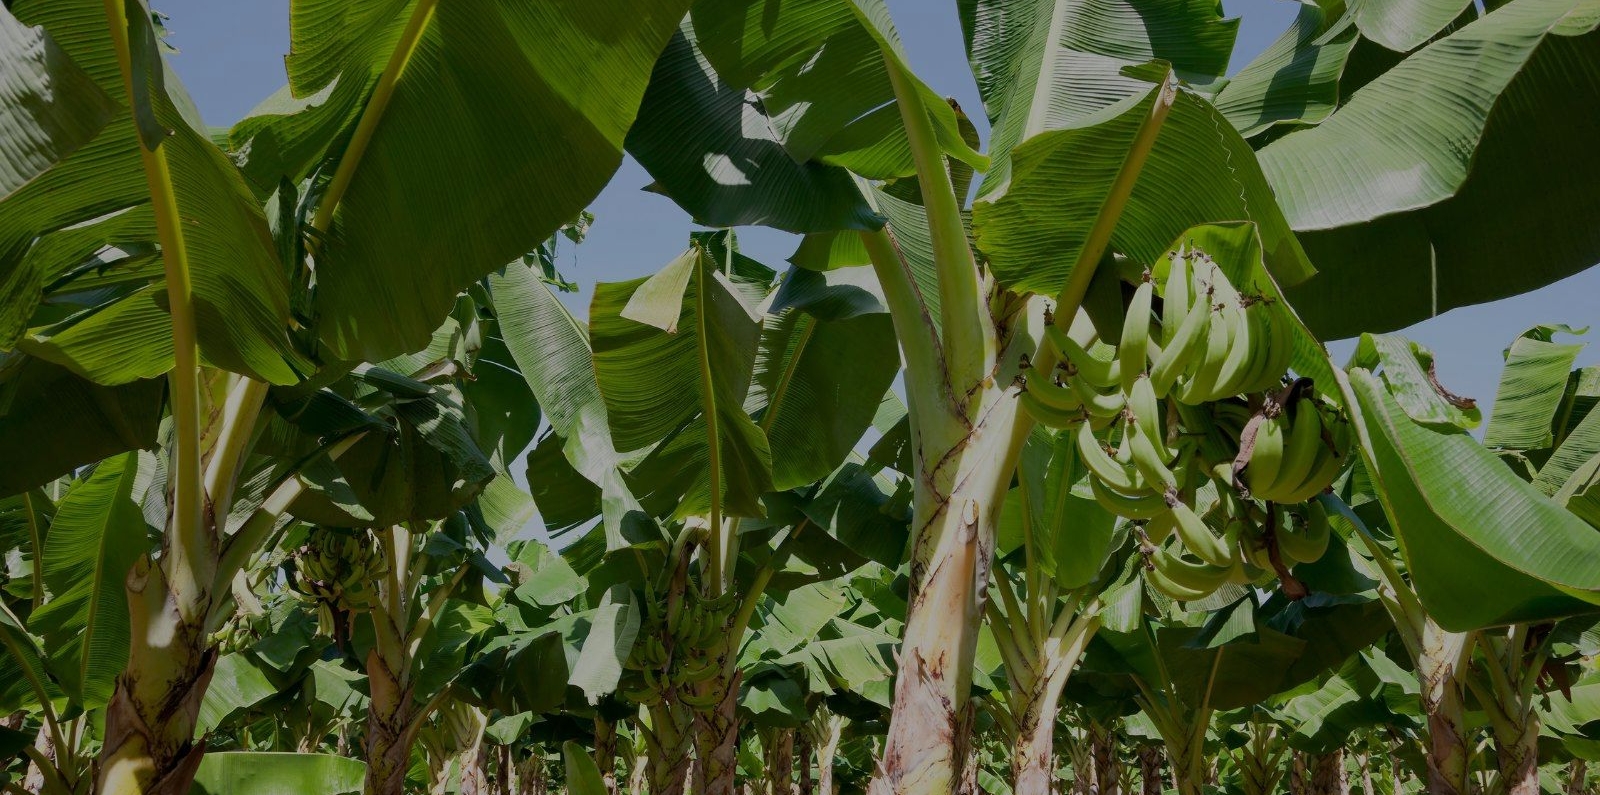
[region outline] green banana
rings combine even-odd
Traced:
[[[1220,371],[1226,361],[1232,335],[1231,328],[1219,311],[1210,306],[1210,299],[1206,298],[1204,310],[1208,313],[1207,336],[1204,355],[1196,359],[1192,369],[1175,393],[1179,400],[1190,405],[1200,405],[1211,402],[1211,392]],[[1203,311],[1199,306],[1194,311]]]
[[[1119,384],[1121,379],[1119,362],[1115,358],[1103,359],[1095,356],[1072,336],[1057,325],[1052,324],[1045,327],[1045,335],[1048,342],[1061,354],[1062,360],[1091,384],[1100,389],[1110,388]]]
[[[1182,323],[1165,346],[1161,354],[1155,361],[1150,371],[1150,379],[1157,395],[1163,397],[1169,393],[1181,375],[1188,370],[1205,355],[1208,335],[1212,314],[1204,307],[1198,307],[1185,315]]]
[[[1181,250],[1172,254],[1168,273],[1163,290],[1162,344],[1164,349],[1171,349],[1173,340],[1179,336],[1179,329],[1189,321],[1190,309],[1190,271],[1187,255]]]
[[[1281,414],[1268,415],[1263,413],[1252,420],[1254,433],[1251,438],[1252,427],[1247,425],[1241,443],[1241,450],[1234,466],[1235,475],[1245,487],[1247,496],[1258,496],[1254,490],[1257,483],[1269,489],[1278,476],[1282,462],[1284,437]]]
[[[1156,493],[1151,493],[1135,496],[1123,494],[1107,486],[1098,477],[1090,477],[1089,481],[1097,503],[1115,515],[1132,520],[1149,520],[1169,512],[1164,495]]]
[[[1068,372],[1067,383],[1077,395],[1084,410],[1094,417],[1107,418],[1119,416],[1127,403],[1123,392],[1116,391],[1101,393],[1083,377],[1081,371]]]
[[[1151,566],[1144,570],[1145,581],[1156,591],[1176,601],[1194,601],[1204,598],[1216,589],[1207,590],[1190,588],[1183,586],[1171,579],[1162,566],[1154,563],[1157,555],[1163,554],[1162,550],[1157,550],[1151,557]]]
[[[1144,527],[1146,535],[1151,543],[1160,544],[1173,534],[1176,522],[1175,516],[1171,510],[1166,508],[1167,500],[1165,495],[1157,495],[1163,505],[1163,510],[1148,520]]]
[[[1226,566],[1231,564],[1233,556],[1221,539],[1214,535],[1201,518],[1185,503],[1173,494],[1167,499],[1175,522],[1175,530],[1179,539],[1188,550],[1207,563],[1218,566]]]
[[[1136,472],[1113,459],[1102,447],[1092,428],[1086,422],[1077,431],[1077,445],[1079,456],[1093,477],[1097,478],[1112,489],[1131,495],[1143,495],[1150,491],[1138,478]]]
[[[1232,565],[1218,566],[1202,562],[1191,562],[1162,548],[1158,548],[1151,556],[1151,563],[1171,581],[1184,588],[1207,593],[1214,591],[1226,582],[1233,567]]]
[[[1136,288],[1125,317],[1118,349],[1121,386],[1125,393],[1131,390],[1134,379],[1146,372],[1146,368],[1154,291],[1154,283],[1146,277]]]
[[[1230,324],[1230,346],[1228,355],[1211,388],[1209,399],[1218,400],[1240,393],[1239,388],[1242,384],[1242,376],[1261,354],[1260,350],[1263,341],[1252,326],[1249,316],[1235,299],[1226,303],[1221,313],[1224,322]]]
[[[1175,490],[1177,486],[1177,479],[1175,474],[1166,464],[1146,433],[1133,420],[1125,424],[1124,432],[1129,442],[1131,457],[1137,471],[1144,479],[1150,488],[1160,491]]]
[[[1290,502],[1289,496],[1307,480],[1318,458],[1318,451],[1326,449],[1321,439],[1322,431],[1321,415],[1311,397],[1299,397],[1289,409],[1293,415],[1287,435],[1284,439],[1282,457],[1277,475],[1270,484],[1252,485],[1251,490],[1253,495],[1261,499],[1280,502]]]
[[[1165,443],[1166,433],[1165,413],[1156,394],[1150,378],[1146,376],[1140,376],[1134,380],[1132,387],[1126,397],[1127,409],[1133,416],[1137,423],[1164,458],[1170,458],[1172,454]]]
[[[1331,531],[1326,513],[1320,504],[1314,502],[1308,504],[1305,508],[1307,515],[1304,519],[1304,527],[1298,530],[1290,528],[1288,521],[1281,521],[1276,532],[1278,547],[1281,554],[1290,561],[1298,563],[1309,563],[1320,559],[1326,551],[1330,541]]]
[[[710,691],[699,693],[681,691],[677,695],[679,701],[694,710],[703,712],[716,708],[721,700],[717,693]]]
[[[1057,408],[1048,404],[1041,399],[1037,391],[1025,388],[1019,393],[1018,397],[1022,410],[1036,422],[1049,428],[1070,428],[1083,423],[1087,417],[1080,404],[1076,409],[1068,410]]]

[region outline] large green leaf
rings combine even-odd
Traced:
[[[761,326],[748,283],[736,283],[717,255],[737,259],[727,233],[695,234],[691,247],[654,276],[629,282],[598,285],[590,312],[595,374],[606,405],[611,432],[619,448],[636,449],[661,443],[640,467],[660,499],[675,503],[671,510],[679,516],[702,512],[715,501],[731,515],[762,516],[759,496],[771,487],[772,462],[766,436],[743,409],[755,366]]]
[[[1600,117],[1600,4],[1590,0],[1517,0],[1428,45],[1356,91],[1346,104],[1319,126],[1282,137],[1259,151],[1261,166],[1321,275],[1289,292],[1315,332],[1327,338],[1395,329],[1454,308],[1531,290],[1594,264],[1600,257],[1600,231],[1589,221],[1600,214],[1600,198],[1591,188],[1600,178],[1600,156],[1592,145],[1594,131],[1571,120]]]
[[[582,690],[589,704],[596,704],[605,695],[614,691],[622,674],[622,664],[630,656],[641,624],[641,610],[634,603],[631,590],[619,586],[608,590],[600,605],[592,614],[587,632],[576,660],[572,666],[568,684]]]
[[[727,84],[710,65],[696,43],[694,27],[686,20],[681,30],[673,36],[657,65],[639,112],[639,119],[628,138],[628,151],[656,178],[654,189],[671,197],[700,223],[711,226],[764,225],[795,232],[876,228],[882,223],[864,203],[848,171],[813,161],[796,161],[777,138],[761,108],[746,88]]]
[[[154,459],[131,452],[101,462],[88,477],[75,483],[60,503],[50,527],[42,558],[44,579],[53,597],[30,616],[30,629],[43,638],[52,673],[67,694],[88,709],[109,703],[117,676],[125,666],[129,641],[128,606],[124,581],[133,562],[150,549],[148,527],[137,499],[153,473]]]
[[[0,362],[0,461],[0,495],[17,493],[46,483],[87,464],[136,448],[154,448],[161,418],[165,381],[154,379],[117,386],[103,386],[81,379],[62,367],[15,353]]]
[[[4,200],[5,212],[0,212],[0,267],[10,284],[5,297],[0,341],[9,344],[57,275],[25,255],[35,237],[151,202],[138,150],[141,137],[165,151],[191,278],[202,354],[215,365],[278,383],[290,383],[304,366],[289,345],[287,283],[260,207],[235,168],[184,113],[190,104],[175,76],[167,74],[156,48],[150,17],[142,3],[129,3],[129,34],[134,46],[136,95],[130,103],[108,34],[105,4],[78,0],[47,2],[17,2],[12,9],[23,22],[42,25],[99,89],[78,95],[76,102],[101,103],[107,96],[124,108],[93,140]],[[170,365],[170,333],[155,335],[154,328],[168,321],[164,305],[135,290],[125,304],[116,292],[67,320],[49,318],[24,341],[30,351],[104,383],[122,383],[165,371]],[[126,337],[92,328],[96,324],[133,326]],[[142,239],[153,244],[157,234],[152,222],[142,228]],[[76,335],[67,332],[83,324],[91,324]]]
[[[6,651],[0,658],[0,707],[13,711],[30,708],[38,704],[42,698],[53,701],[62,697],[61,693],[46,671],[43,652],[37,639],[29,634],[9,608],[0,604],[0,647]]]
[[[1408,52],[1423,44],[1446,27],[1472,5],[1471,0],[1351,0],[1349,13],[1362,35],[1392,50]]]
[[[603,781],[598,767],[583,745],[570,740],[563,743],[562,751],[565,773],[566,791],[571,795],[607,795],[608,790]]]
[[[6,8],[0,8],[0,132],[0,200],[5,198],[92,139],[112,117],[117,106],[55,42],[44,28],[24,26]]]
[[[201,762],[189,795],[302,795],[313,792],[322,795],[343,795],[362,791],[367,765],[359,759],[332,755],[270,752],[209,752]]]
[[[1357,31],[1348,16],[1340,17],[1317,3],[1302,3],[1293,25],[1265,50],[1230,79],[1214,99],[1217,109],[1247,138],[1279,124],[1313,124],[1321,121],[1334,111],[1340,96],[1340,79],[1351,51],[1357,41]]]
[[[475,500],[497,472],[477,445],[467,426],[461,392],[452,387],[427,385],[381,369],[363,365],[357,369],[355,377],[369,385],[383,385],[398,392],[367,399],[386,401],[377,414],[384,422],[371,429],[336,460],[301,472],[311,486],[291,507],[290,512],[304,521],[346,527],[386,527],[405,522],[443,519]]]
[[[1429,614],[1452,632],[1516,622],[1536,621],[1595,611],[1600,600],[1600,534],[1512,472],[1465,431],[1455,426],[1423,425],[1411,420],[1381,382],[1367,370],[1355,369],[1349,377],[1360,407],[1377,474],[1374,480],[1399,542],[1409,576]],[[1494,599],[1484,599],[1484,583],[1493,583]]]
[[[801,290],[797,282],[826,281],[828,276],[795,269],[791,272],[764,322],[755,366],[753,386],[744,404],[778,455],[773,457],[773,489],[786,490],[817,481],[843,462],[873,422],[882,398],[899,370],[900,354],[888,312],[881,303],[868,307],[857,305],[841,316],[836,306],[862,289],[849,285]]]
[[[1011,180],[1004,194],[975,203],[973,220],[976,242],[1000,280],[1013,289],[1054,295],[1066,280],[1137,135],[1164,89],[1157,86],[1074,121],[1070,126],[1034,136],[1013,151]],[[1151,266],[1184,231],[1197,224],[1246,220],[1255,222],[1269,271],[1280,284],[1295,284],[1314,272],[1280,212],[1247,144],[1218,112],[1192,91],[1179,89],[1111,239],[1112,248]]]
[[[1118,519],[1095,501],[1087,480],[1087,470],[1080,465],[1073,436],[1070,432],[1053,436],[1037,430],[1024,446],[1017,473],[1018,493],[1016,500],[1007,500],[1002,524],[1016,523],[1018,532],[1014,543],[1021,545],[1021,533],[1029,533],[1034,565],[1053,578],[1062,589],[1076,589],[1095,582],[1114,550]]]
[[[200,704],[197,732],[209,733],[235,713],[248,709],[279,693],[279,688],[273,684],[252,657],[242,653],[230,653],[222,656],[217,660],[210,683]]]
[[[1466,429],[1476,428],[1481,422],[1481,413],[1473,400],[1449,393],[1436,376],[1434,353],[1426,347],[1404,337],[1392,334],[1363,334],[1352,357],[1352,365],[1377,372],[1391,396],[1412,420],[1425,424],[1451,425]]]
[[[579,472],[598,485],[605,482],[605,476],[625,461],[612,440],[606,405],[596,380],[588,336],[583,326],[566,310],[531,268],[514,262],[488,278],[500,330],[507,349],[538,400],[554,433],[563,440],[565,452]]]
[[[883,222],[868,209],[843,168],[877,180],[909,176],[915,168],[888,70],[895,69],[926,108],[940,145],[954,158],[976,167],[988,163],[962,136],[962,114],[906,70],[897,38],[881,0],[800,0],[775,4],[761,0],[709,0],[696,3],[685,26],[659,64],[638,125],[629,137],[629,149],[658,181],[653,187],[670,196],[704,224],[723,225],[758,223],[798,232],[874,229]]]
[[[1148,89],[1147,85],[1122,73],[1124,68],[1155,60],[1168,61],[1183,80],[1196,85],[1210,84],[1226,72],[1239,21],[1222,19],[1221,3],[1196,0],[1191,2],[1108,0],[959,0],[958,4],[969,59],[993,130],[990,151],[994,166],[985,176],[980,191],[987,196],[1003,189],[1012,178],[1011,152],[1030,138],[1045,131],[1075,127],[1085,117]]]
[[[1484,445],[1515,450],[1541,450],[1554,445],[1553,423],[1564,397],[1570,371],[1577,356],[1585,346],[1581,343],[1556,343],[1552,338],[1558,332],[1573,333],[1569,328],[1541,326],[1526,331],[1515,340],[1505,352],[1506,364],[1501,376],[1492,414],[1484,438]]]
[[[337,356],[378,360],[422,346],[468,283],[529,251],[581,211],[620,165],[624,138],[635,117],[653,65],[688,5],[685,0],[638,0],[597,5],[574,0],[506,5],[486,0],[441,3],[367,2],[351,6],[342,0],[297,2],[292,22],[297,55],[288,61],[291,87],[303,98],[335,81],[372,86],[398,47],[414,47],[398,56],[403,69],[385,106],[365,108],[376,124],[317,254],[317,301],[322,339]],[[424,9],[421,33],[413,43],[398,33],[419,7]],[[304,112],[341,114],[318,107]]]

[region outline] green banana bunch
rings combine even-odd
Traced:
[[[1264,297],[1241,295],[1211,258],[1199,250],[1175,252],[1163,288],[1162,346],[1149,372],[1157,395],[1163,397],[1172,394],[1185,403],[1197,405],[1268,388],[1278,383],[1292,358],[1292,337],[1287,328],[1278,328],[1279,320]]]
[[[291,587],[305,598],[342,611],[356,611],[370,608],[377,600],[377,583],[388,575],[388,564],[373,535],[368,530],[349,530],[317,526],[312,528],[304,545],[294,553],[294,576],[290,582]]]
[[[1311,393],[1309,378],[1286,389],[1287,396],[1282,402],[1270,398],[1241,431],[1239,451],[1233,463],[1234,479],[1248,496],[1268,502],[1291,504],[1304,502],[1327,488],[1338,475],[1348,457],[1350,438],[1349,424],[1331,407]]]

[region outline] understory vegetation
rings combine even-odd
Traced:
[[[1600,367],[1578,365],[1587,330],[1540,324],[1509,341],[1492,411],[1482,411],[1403,329],[1443,311],[1529,292],[1600,262],[1600,0],[1316,0],[1256,59],[1227,76],[1239,23],[1205,0],[962,0],[916,13],[958,14],[982,109],[942,99],[912,71],[883,0],[292,0],[285,86],[230,129],[205,127],[169,62],[163,19],[141,0],[9,0],[0,11],[0,543],[0,790],[44,795],[515,794],[875,795],[1201,793],[1583,795],[1600,782]],[[590,205],[628,155],[698,225],[651,277],[596,284],[577,315],[557,296],[579,289],[561,254],[590,234]],[[755,225],[798,235],[786,264],[741,252],[737,230]],[[1355,352],[1337,361],[1322,342],[1349,339]]]

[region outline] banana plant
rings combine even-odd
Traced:
[[[171,441],[164,445],[171,495],[159,553],[144,555],[133,566],[128,599],[134,604],[126,669],[108,710],[96,789],[119,792],[184,792],[200,764],[205,746],[193,737],[199,707],[216,657],[209,641],[224,595],[258,542],[258,531],[229,533],[237,483],[270,385],[292,385],[318,371],[321,361],[384,359],[424,345],[459,290],[533,246],[582,209],[620,162],[622,142],[654,61],[687,3],[653,2],[614,8],[616,26],[603,37],[565,23],[572,11],[549,6],[509,18],[495,9],[390,2],[356,8],[316,1],[296,4],[289,88],[229,139],[243,155],[231,162],[212,142],[165,62],[156,22],[143,2],[13,3],[3,14],[7,59],[22,58],[20,94],[44,101],[5,151],[6,382],[27,388],[21,410],[7,410],[6,426],[57,416],[70,407],[39,388],[54,385],[82,400],[101,402],[66,448],[21,449],[9,493],[130,448],[153,448],[163,400],[160,378],[168,375]],[[513,129],[563,142],[559,147],[502,147],[488,137],[460,147],[457,135],[466,126],[488,135]],[[573,170],[559,191],[531,193],[511,190],[521,177],[557,165]],[[248,526],[270,525],[303,486],[292,471]],[[572,59],[534,54],[518,44],[538,38],[541,54],[587,52],[583,75],[561,68]],[[512,85],[543,98],[513,106],[491,100]],[[496,31],[451,45],[458,30]],[[445,91],[429,78],[446,71],[456,76]],[[44,61],[24,62],[31,48],[51,53]]]
[[[994,589],[1000,597],[987,603],[988,627],[1005,662],[1006,690],[996,706],[1002,709],[1012,733],[1011,790],[1018,795],[1049,795],[1055,767],[1054,740],[1061,695],[1078,660],[1100,626],[1104,593],[1119,584],[1117,567],[1111,564],[1112,555],[1123,546],[1117,535],[1127,533],[1114,516],[1095,502],[1070,433],[1052,437],[1038,430],[1024,446],[1018,468],[1018,485],[1007,500],[998,531]]]
[[[1530,704],[1543,669],[1542,642],[1528,643],[1530,626],[1559,617],[1594,612],[1593,584],[1582,571],[1564,567],[1600,555],[1600,543],[1582,517],[1547,496],[1561,486],[1538,487],[1535,464],[1587,416],[1557,416],[1575,349],[1550,341],[1551,329],[1534,329],[1511,346],[1502,392],[1507,400],[1493,438],[1509,445],[1528,444],[1527,454],[1507,446],[1504,458],[1470,438],[1465,429],[1480,422],[1476,407],[1439,386],[1428,350],[1400,338],[1368,335],[1359,345],[1348,376],[1337,374],[1362,423],[1364,479],[1350,482],[1345,491],[1366,509],[1337,505],[1352,539],[1372,561],[1371,572],[1418,672],[1430,737],[1429,786],[1448,792],[1464,788],[1473,750],[1465,712],[1469,689],[1494,713],[1505,762],[1514,764],[1520,787],[1534,786],[1538,764],[1527,764],[1529,736],[1538,736]],[[1498,494],[1492,505],[1457,499],[1447,506],[1437,495],[1446,475],[1415,464],[1430,443],[1432,462],[1452,461],[1449,480],[1478,482],[1474,495]],[[1461,611],[1456,595],[1491,572],[1503,572],[1510,589],[1494,604]],[[1544,540],[1536,550],[1508,542],[1519,520]],[[1565,485],[1570,477],[1570,464],[1557,464],[1548,480]],[[1373,526],[1397,541],[1393,551],[1373,534]],[[1472,664],[1481,639],[1485,654],[1475,674]],[[1580,434],[1568,452],[1580,451],[1587,444]],[[1510,625],[1503,636],[1487,629]]]
[[[739,647],[752,612],[797,544],[825,550],[835,515],[852,516],[843,504],[866,484],[854,470],[832,472],[876,419],[896,366],[890,323],[879,298],[858,279],[831,279],[796,270],[774,289],[774,272],[740,254],[730,232],[695,234],[689,249],[652,278],[597,288],[586,337],[529,271],[511,266],[490,282],[511,350],[551,418],[552,431],[530,455],[530,468],[561,474],[532,495],[556,532],[597,519],[605,532],[593,537],[601,568],[595,582],[629,585],[645,612],[639,670],[648,691],[666,695],[653,705],[649,733],[672,746],[692,738],[709,786],[720,792],[732,787],[736,770]],[[684,753],[650,753],[654,764],[679,766]],[[658,569],[628,563],[641,553],[666,564]],[[656,782],[682,778],[683,771],[661,768]],[[590,484],[577,490],[549,486],[574,480]],[[800,508],[820,495],[832,502]]]

